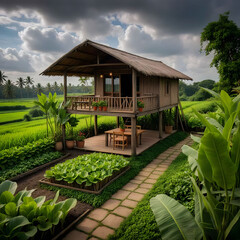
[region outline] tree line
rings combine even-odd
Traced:
[[[37,94],[39,94],[43,93],[48,94],[50,92],[54,93],[55,92],[58,94],[63,94],[63,92],[64,88],[62,83],[58,84],[56,81],[52,84],[48,82],[45,86],[40,83],[38,83],[34,84],[34,79],[29,76],[26,77],[26,79],[20,77],[14,82],[7,77],[4,72],[0,70],[0,98],[2,99],[25,98],[31,98],[36,97]],[[75,86],[70,83],[68,85],[68,93],[93,93],[94,87],[92,81],[89,86],[88,84],[87,86],[87,79],[79,78],[79,85]]]

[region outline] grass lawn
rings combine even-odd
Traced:
[[[23,117],[26,113],[27,115],[29,111],[29,109],[25,109],[27,110],[23,110],[7,111],[0,111],[0,123],[2,123],[16,120],[23,119]]]

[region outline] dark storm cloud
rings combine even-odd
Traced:
[[[37,0],[1,0],[0,7],[1,8],[7,11],[16,11],[22,9],[36,10],[41,15],[46,23],[51,24],[71,24],[76,25],[79,20],[88,19],[96,19],[101,16],[123,12],[131,14],[135,14],[140,23],[144,23],[152,27],[161,33],[164,32],[169,34],[188,33],[199,33],[207,23],[218,18],[219,13],[223,13],[229,10],[231,11],[231,18],[238,23],[240,22],[240,18],[238,11],[240,8],[240,1],[235,0],[164,0],[123,0],[119,1],[107,0],[43,0]]]

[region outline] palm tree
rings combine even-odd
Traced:
[[[4,95],[7,99],[8,98],[12,98],[13,96],[13,84],[11,80],[7,80],[4,86],[4,91],[3,89]]]
[[[16,85],[20,88],[21,94],[21,99],[22,97],[22,89],[24,88],[25,84],[25,82],[23,78],[21,77],[19,77],[16,82]]]
[[[40,95],[43,90],[42,86],[39,82],[36,86],[36,90],[37,94],[39,94]]]
[[[52,87],[54,91],[54,92],[58,93],[59,89],[58,83],[55,81]]]
[[[0,86],[3,85],[4,81],[5,83],[7,79],[6,80],[7,76],[3,74],[6,74],[4,72],[0,70]]]
[[[32,86],[34,82],[33,79],[29,76],[27,76],[25,80],[25,83],[27,87],[28,91],[28,96],[29,98],[30,86],[31,84]]]
[[[48,93],[52,91],[52,87],[50,83],[47,83],[46,88],[46,89]]]

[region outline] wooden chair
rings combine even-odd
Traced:
[[[121,149],[124,150],[124,146],[125,148],[128,144],[128,140],[127,136],[124,136],[124,132],[120,132],[120,131],[118,132],[114,131],[113,134],[113,149],[114,149],[119,146],[123,148]]]

